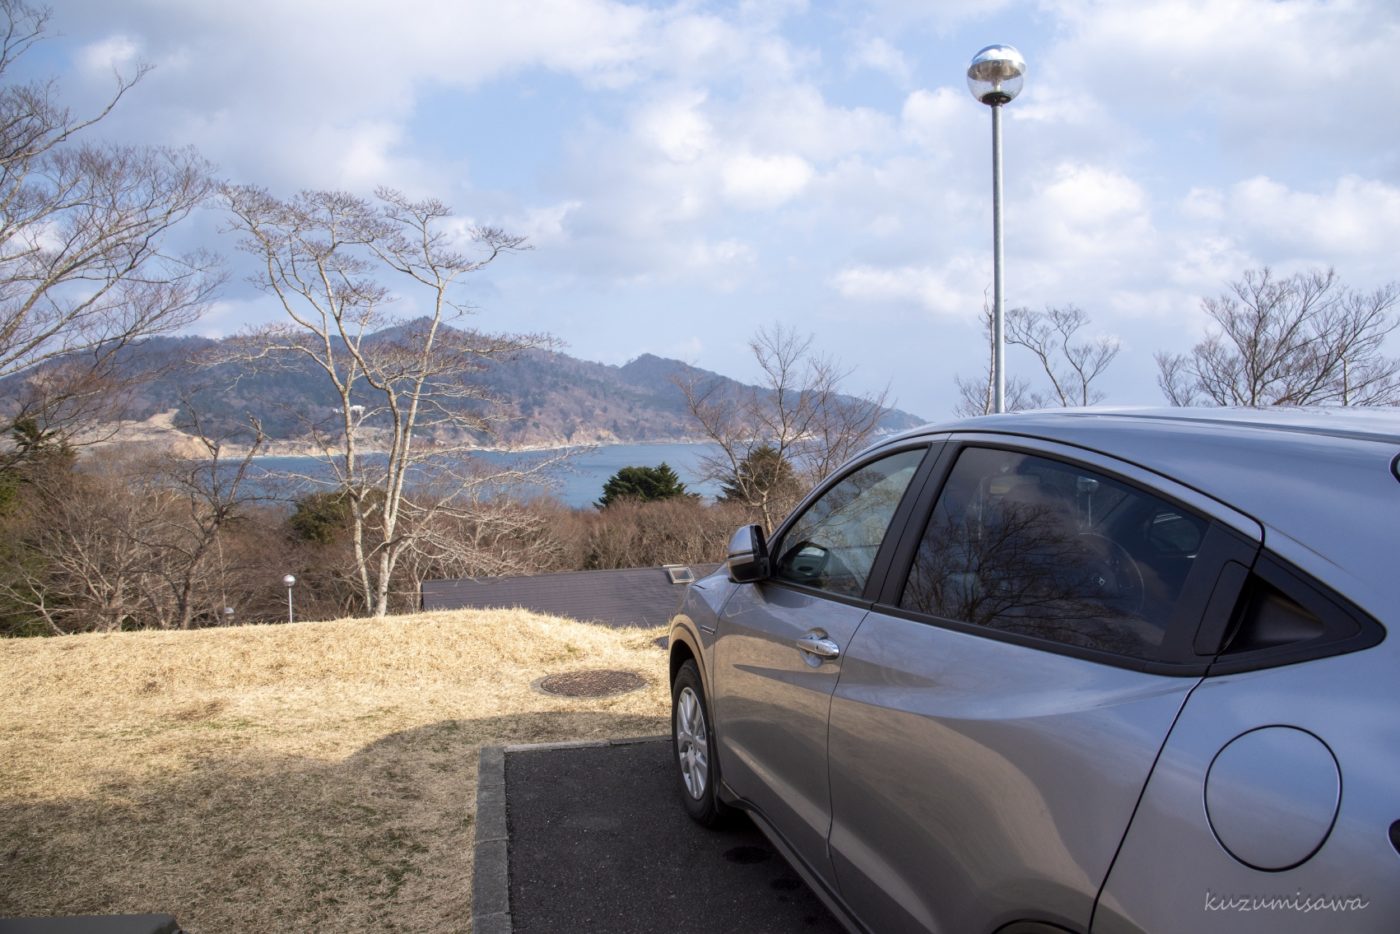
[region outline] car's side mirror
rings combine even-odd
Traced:
[[[768,577],[768,553],[763,528],[758,525],[750,525],[741,528],[734,533],[729,544],[726,564],[729,580],[738,583],[754,582]]]

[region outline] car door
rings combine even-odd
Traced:
[[[744,799],[761,824],[778,835],[808,867],[828,884],[834,883],[825,850],[831,820],[825,767],[828,706],[841,670],[841,654],[868,611],[885,536],[929,448],[923,443],[864,461],[831,482],[805,504],[773,539],[769,579],[739,587],[719,614],[714,654],[713,705],[721,773],[728,788]]]
[[[991,932],[1009,921],[1032,920],[1087,930],[1096,897],[1156,757],[1182,704],[1206,668],[1189,644],[1226,561],[1251,562],[1260,534],[1255,523],[1132,467],[1053,444],[1008,443],[994,436],[965,443],[945,455],[946,477],[931,482],[916,519],[893,557],[890,580],[846,651],[829,718],[830,787],[833,822],[828,844],[842,899],[868,928],[880,931]]]

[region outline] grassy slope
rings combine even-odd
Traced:
[[[615,631],[517,611],[469,611],[393,618],[169,633],[133,633],[0,642],[0,916],[164,911],[195,933],[283,930],[356,931],[468,931],[477,751],[483,745],[666,733],[668,726],[663,654],[650,642],[659,632]],[[649,679],[645,689],[610,699],[565,699],[542,695],[530,686],[543,675],[584,667],[631,668]]]

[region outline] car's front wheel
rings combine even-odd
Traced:
[[[708,710],[698,669],[694,661],[688,660],[679,669],[672,685],[672,722],[673,748],[682,800],[687,811],[694,820],[706,826],[713,826],[727,814],[728,809],[718,798],[718,764]]]

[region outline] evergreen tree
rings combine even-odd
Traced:
[[[675,471],[664,462],[657,467],[641,466],[630,466],[622,468],[608,479],[603,488],[603,495],[596,505],[600,509],[622,500],[630,500],[646,502],[685,496],[695,498],[695,494],[688,493]]]

